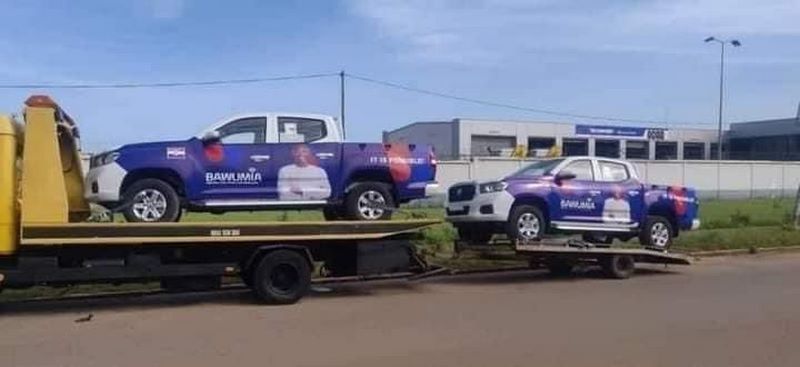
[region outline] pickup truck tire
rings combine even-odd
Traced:
[[[180,199],[175,189],[169,184],[159,179],[147,178],[132,183],[123,193],[124,205],[123,215],[128,222],[177,222],[180,218],[182,213]]]
[[[538,207],[530,205],[518,205],[513,208],[506,226],[506,231],[509,238],[512,242],[517,241],[539,241],[545,232],[547,225],[544,216]]]
[[[353,220],[361,220],[365,221],[376,220],[387,220],[391,218],[392,210],[395,206],[393,197],[387,184],[378,182],[362,182],[355,185],[348,193],[345,198],[344,208],[346,217]]]
[[[257,299],[262,302],[270,304],[291,304],[296,302],[306,294],[310,288],[311,280],[311,270],[306,258],[296,252],[289,250],[276,250],[263,256],[253,273],[251,287]]]
[[[666,251],[671,245],[673,241],[674,231],[670,221],[663,217],[659,216],[648,216],[646,222],[639,235],[640,244],[644,247],[662,251]]]

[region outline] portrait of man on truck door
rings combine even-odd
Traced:
[[[613,194],[604,201],[602,216],[603,222],[622,223],[627,223],[631,221],[630,212],[630,205],[623,192],[622,187],[616,186],[613,190]]]
[[[279,198],[282,201],[317,200],[327,199],[331,194],[331,188],[326,171],[316,164],[316,160],[307,144],[296,144],[292,149],[293,163],[281,167],[278,173],[278,178],[277,183]]]

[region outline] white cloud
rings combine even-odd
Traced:
[[[167,20],[180,18],[183,14],[185,5],[184,0],[151,0],[152,12],[152,16],[157,19],[163,19]]]
[[[472,64],[495,63],[523,54],[554,50],[572,50],[598,52],[637,52],[691,55],[699,52],[694,45],[686,47],[687,39],[701,41],[706,35],[731,36],[800,36],[800,0],[652,0],[633,3],[627,2],[580,0],[568,2],[555,0],[478,0],[469,2],[449,0],[349,0],[351,12],[366,20],[378,30],[379,35],[396,43],[401,57],[422,61],[468,63]]]

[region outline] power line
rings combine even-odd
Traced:
[[[0,89],[122,89],[145,88],[166,88],[179,87],[202,86],[219,86],[241,84],[248,84],[278,81],[308,79],[312,79],[328,77],[339,76],[339,73],[320,73],[316,74],[306,74],[282,76],[257,78],[239,79],[208,80],[202,81],[165,82],[147,83],[110,83],[106,84],[102,83],[94,84],[58,84],[54,83],[30,84],[0,84]]]
[[[392,82],[346,73],[345,75],[350,78],[387,87],[428,95],[454,100],[482,105],[537,113],[565,117],[622,122],[654,124],[665,125],[664,121],[625,118],[619,117],[596,115],[581,114],[545,109],[522,106],[464,97],[445,93],[418,88]],[[705,123],[686,123],[682,125],[696,125]]]

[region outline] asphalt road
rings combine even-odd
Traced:
[[[246,292],[128,297],[92,300],[0,304],[0,366],[373,366],[799,366],[800,356],[800,254],[710,259],[692,267],[653,267],[626,281],[602,279],[592,273],[569,279],[553,279],[540,272],[529,271],[510,274],[475,275],[413,283],[399,281],[337,286],[326,292],[318,292],[294,306],[270,307],[254,305]],[[85,323],[74,321],[91,313],[94,317]]]

